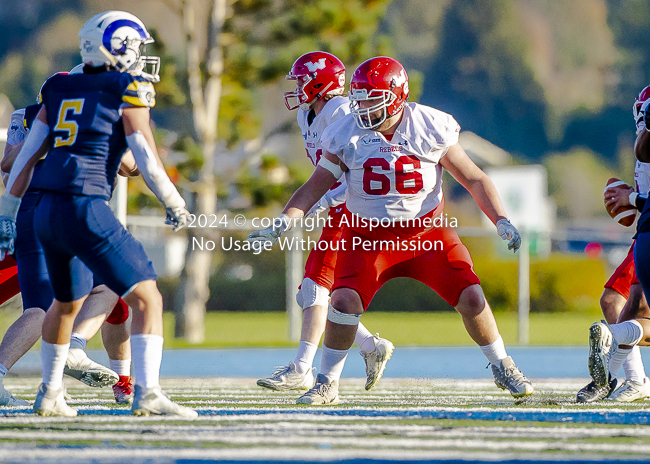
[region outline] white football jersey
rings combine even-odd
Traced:
[[[353,115],[347,115],[327,128],[320,139],[324,149],[338,156],[349,169],[345,174],[348,187],[346,194],[346,205],[350,211],[364,218],[411,218],[420,217],[436,208],[442,200],[442,168],[438,163],[450,147],[458,142],[460,126],[451,115],[427,106],[409,102],[404,108],[404,114],[390,142],[379,132],[358,128]]]
[[[635,166],[635,177],[636,191],[641,195],[645,197],[650,193],[650,163],[644,163],[637,160]]]
[[[334,122],[340,119],[350,113],[350,103],[348,97],[336,96],[328,101],[319,113],[315,117],[310,125],[308,122],[308,116],[309,112],[298,108],[297,117],[297,121],[301,131],[308,157],[315,167],[323,154],[323,148],[320,142],[320,138],[325,129]],[[330,207],[334,207],[345,202],[345,192],[346,188],[344,176],[324,195]]]
[[[14,111],[11,115],[11,119],[10,124],[8,130],[6,143],[9,145],[14,146],[24,140],[27,134],[27,130],[24,126],[24,122],[25,108]]]

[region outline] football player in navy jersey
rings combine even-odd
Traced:
[[[130,375],[130,347],[129,342],[130,328],[126,322],[128,318],[128,307],[111,291],[104,285],[98,285],[92,292],[75,321],[70,348],[66,362],[65,373],[93,387],[112,385],[117,403],[128,404],[132,399]],[[52,303],[53,295],[42,249],[33,227],[34,211],[42,193],[35,187],[39,182],[39,176],[47,174],[40,170],[42,160],[35,168],[30,187],[23,198],[17,218],[17,237],[14,256],[17,262],[17,270],[23,304],[23,313],[7,331],[0,345],[0,405],[12,406],[30,404],[23,400],[14,398],[4,387],[1,380],[13,366],[39,339],[45,313]],[[0,167],[4,182],[41,106],[37,104],[16,111],[12,114],[4,155]],[[86,342],[96,334],[101,326],[105,345],[109,355],[110,369],[92,361],[85,353]],[[120,175],[135,175],[139,173],[131,152],[127,152],[123,158],[120,170]]]
[[[46,82],[41,93],[42,106],[9,175],[5,194],[0,199],[0,252],[12,252],[15,235],[15,219],[22,197],[27,189],[36,163],[46,154],[42,169],[47,172],[39,186],[43,193],[36,210],[34,226],[43,248],[55,298],[45,317],[42,333],[43,382],[39,388],[33,410],[42,415],[73,416],[77,413],[64,402],[62,376],[74,320],[93,287],[94,278],[121,296],[133,310],[131,346],[135,377],[135,390],[132,411],[136,415],[165,414],[196,417],[196,411],[172,402],[162,391],[159,384],[159,372],[162,355],[162,298],[156,284],[157,275],[141,244],[119,223],[107,204],[124,151],[130,147],[145,182],[165,207],[168,222],[177,230],[185,225],[189,217],[184,201],[162,168],[151,130],[149,109],[155,105],[155,92],[152,82],[157,82],[158,59],[141,55],[142,46],[153,41],[142,22],[136,16],[120,11],[108,11],[92,17],[80,30],[80,52],[85,66],[82,74],[55,75]]]

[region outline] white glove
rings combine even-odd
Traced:
[[[183,206],[179,206],[175,207],[165,207],[166,215],[165,224],[173,226],[173,231],[176,232],[183,228],[188,222],[191,215],[187,209]]]
[[[273,220],[273,225],[265,229],[254,231],[248,235],[247,241],[252,243],[259,242],[263,250],[265,242],[269,242],[272,244],[278,241],[279,238],[293,226],[293,219],[286,214],[282,214]]]
[[[506,219],[501,219],[496,223],[497,231],[500,237],[504,240],[509,240],[508,245],[508,249],[516,252],[520,248],[522,239],[517,229]]]
[[[326,196],[323,196],[313,207],[305,214],[305,218],[307,218],[315,216],[326,210],[329,206]]]
[[[17,215],[21,202],[21,198],[15,197],[8,193],[4,193],[0,199],[0,261],[4,260],[6,256],[14,253],[14,246],[16,235],[16,226],[15,224]]]

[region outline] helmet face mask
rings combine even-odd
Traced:
[[[351,111],[355,118],[358,128],[373,130],[380,127],[388,117],[387,109],[396,98],[395,94],[388,90],[380,90],[374,89],[369,92],[365,89],[352,89],[349,93]],[[369,102],[367,105],[360,102]]]
[[[311,99],[311,102],[309,95],[305,92],[305,88],[313,78],[308,75],[295,75],[289,74],[284,78],[288,80],[296,80],[296,89],[293,91],[284,93],[285,104],[290,111],[299,107],[304,111],[308,111],[315,98]]]
[[[296,81],[296,87],[294,91],[284,93],[284,99],[287,109],[292,110],[300,107],[303,111],[308,111],[313,103],[329,94],[342,94],[345,84],[345,68],[342,62],[335,56],[325,52],[318,51],[304,54],[295,61],[290,72],[284,79]]]
[[[388,119],[400,113],[407,101],[409,92],[408,77],[404,68],[397,60],[387,57],[374,57],[359,65],[352,76],[349,95],[351,111],[359,128],[363,129],[376,130]]]
[[[117,68],[135,75],[140,75],[153,82],[159,82],[160,58],[155,56],[145,56],[145,45],[154,42],[143,23],[135,16],[123,11],[107,11],[94,16],[88,20],[79,32],[80,44],[80,51],[83,61],[94,66],[99,66],[103,64],[117,64]],[[102,46],[111,56],[107,57],[102,51]]]

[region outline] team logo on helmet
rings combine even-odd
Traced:
[[[322,69],[325,69],[326,65],[326,61],[325,58],[322,58],[316,62],[306,62],[305,65],[310,72],[315,72]]]
[[[285,104],[290,111],[299,107],[304,110],[308,110],[313,102],[320,99],[329,94],[342,94],[345,83],[345,68],[342,62],[332,54],[320,51],[305,54],[298,58],[294,63],[289,74],[284,78],[296,81],[296,90],[284,93]]]

